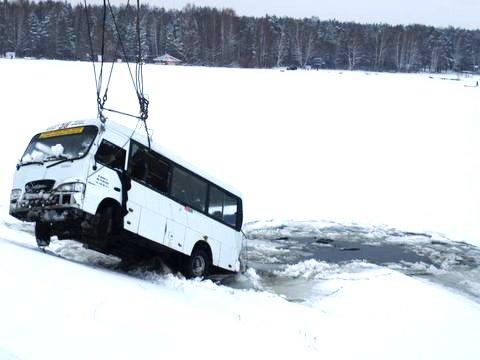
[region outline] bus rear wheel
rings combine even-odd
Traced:
[[[212,263],[211,259],[208,253],[204,249],[200,248],[195,248],[192,253],[191,256],[186,259],[185,270],[185,275],[187,278],[204,277],[208,276]]]

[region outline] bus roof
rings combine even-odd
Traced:
[[[242,198],[241,193],[233,187],[219,180],[174,154],[164,147],[159,145],[152,141],[151,146],[152,150],[202,177],[235,195]],[[134,129],[125,126],[111,120],[107,120],[105,124],[105,128],[121,134],[122,135],[127,138],[131,138],[147,147],[148,145],[148,138],[138,130],[134,132]],[[98,119],[87,119],[85,120],[79,120],[71,121],[55,125],[48,128],[47,131],[82,126],[94,125],[100,128],[102,124]]]

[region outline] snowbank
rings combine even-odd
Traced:
[[[340,359],[477,359],[479,354],[476,342],[480,327],[480,305],[431,284],[420,282],[390,270],[370,265],[344,267],[307,263],[286,270],[285,276],[312,276],[312,270],[323,276],[307,303],[289,302],[277,295],[265,291],[239,290],[205,281],[189,281],[171,274],[165,275],[150,273],[126,275],[102,267],[70,261],[35,250],[33,236],[17,232],[17,236],[10,234],[8,238],[0,238],[0,358],[15,359],[130,359],[134,358],[155,359],[165,356],[186,357],[195,356],[200,359],[249,358],[286,358],[317,359],[321,356]],[[0,226],[3,235],[5,226]],[[31,245],[26,242],[29,236]]]

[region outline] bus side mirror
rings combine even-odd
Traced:
[[[127,171],[124,171],[124,184],[125,188],[127,191],[131,189],[131,178],[130,173],[129,175]]]
[[[97,165],[98,159],[97,161],[97,156],[95,153],[94,159],[94,163],[92,167],[93,171],[96,171],[97,169]]]

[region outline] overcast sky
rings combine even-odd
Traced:
[[[365,23],[380,22],[394,24],[408,24],[415,23],[439,26],[451,26],[475,29],[480,28],[480,0],[141,0],[141,2],[168,8],[181,8],[188,3],[199,5],[206,5],[221,8],[227,7],[235,10],[238,15],[245,15],[262,16],[266,14],[275,15],[286,15],[294,17],[307,17],[316,16],[323,20],[332,19]],[[112,4],[126,2],[126,0],[111,0]],[[97,2],[101,0],[86,0],[90,3]],[[76,3],[81,0],[71,0]]]

